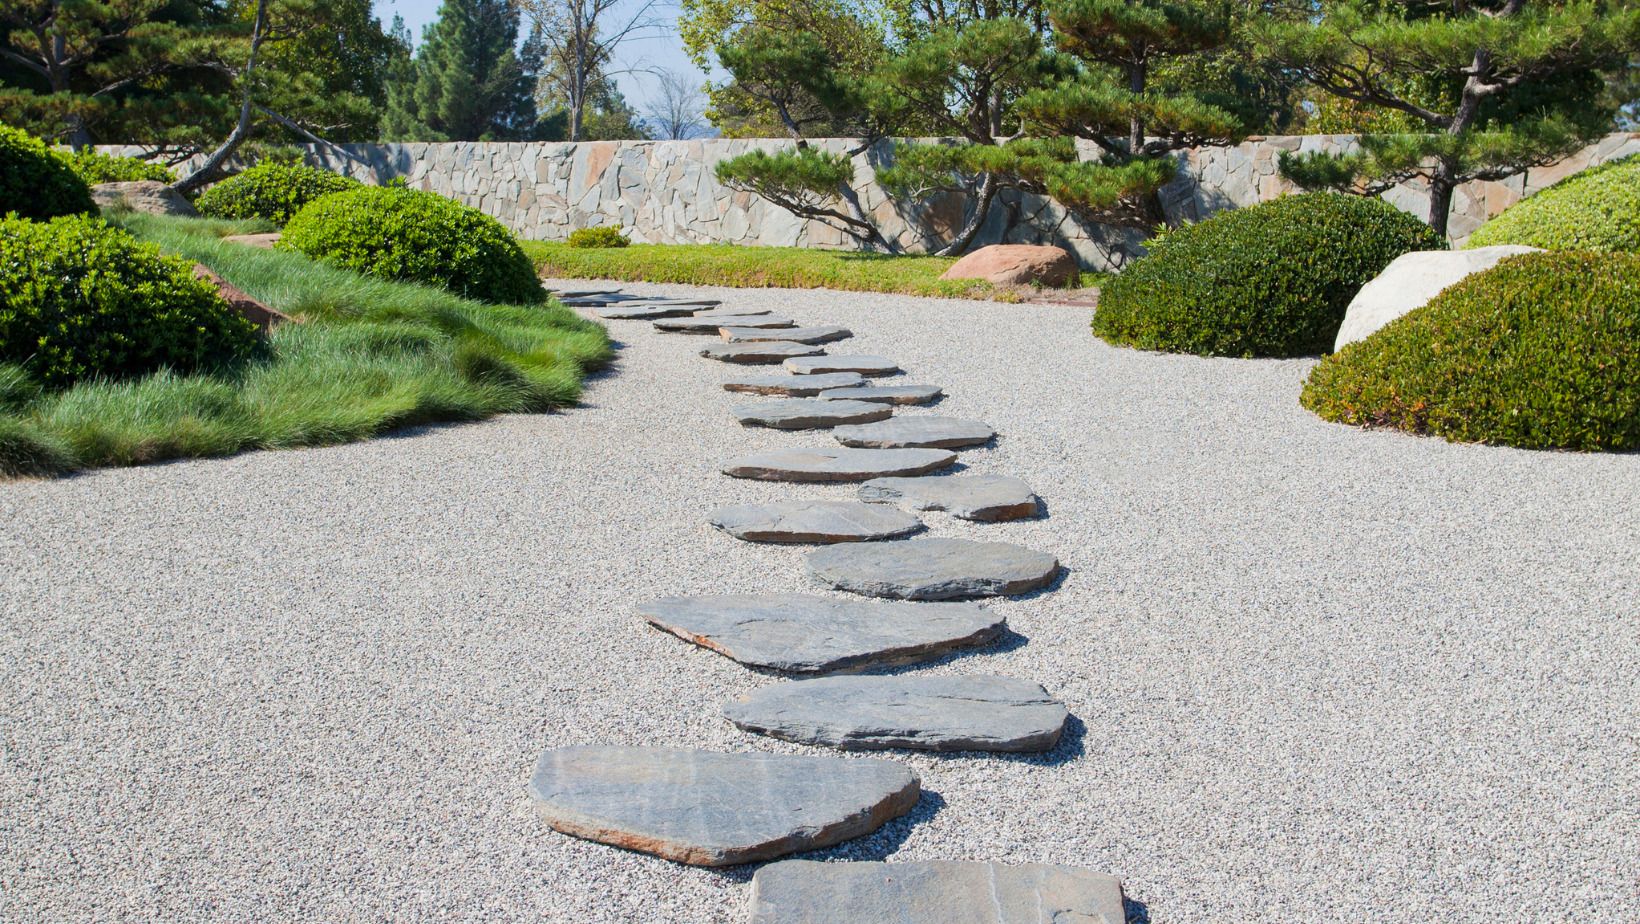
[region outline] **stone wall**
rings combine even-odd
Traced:
[[[465,143],[304,146],[307,161],[375,183],[401,177],[411,186],[447,195],[487,212],[527,239],[561,239],[578,227],[619,224],[637,241],[665,243],[726,243],[835,248],[852,246],[848,237],[818,222],[803,221],[751,194],[730,190],[716,183],[714,164],[756,148],[774,150],[789,143],[777,140],[711,140],[560,143]],[[1353,136],[1289,136],[1250,139],[1235,146],[1198,148],[1182,154],[1180,175],[1163,192],[1163,203],[1170,220],[1198,220],[1222,208],[1246,206],[1294,190],[1275,169],[1280,151],[1348,150]],[[1084,222],[1044,197],[1010,194],[1000,197],[978,243],[1015,242],[1054,243],[1072,250],[1086,266],[1103,269],[1120,265],[1142,248],[1141,234]],[[1613,134],[1561,164],[1498,182],[1469,183],[1456,192],[1450,228],[1460,242],[1485,220],[1524,196],[1588,166],[1640,151],[1640,134]],[[962,202],[940,197],[910,205],[891,201],[874,180],[874,167],[892,155],[886,143],[855,157],[862,203],[886,234],[911,251],[923,250],[961,223]],[[1409,183],[1385,195],[1389,201],[1421,217],[1427,212],[1427,192]],[[815,144],[839,152],[852,146],[846,139],[827,139]]]

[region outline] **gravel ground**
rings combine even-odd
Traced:
[[[933,535],[1002,538],[1059,554],[1069,571],[1059,589],[1001,603],[1019,638],[929,669],[1004,673],[1038,681],[1064,699],[1079,722],[1056,753],[1034,757],[896,755],[921,772],[928,793],[915,815],[822,857],[1060,861],[1125,876],[1137,919],[1166,924],[1221,922],[1633,922],[1640,918],[1640,457],[1535,453],[1352,430],[1313,419],[1295,401],[1310,361],[1203,360],[1111,349],[1089,336],[1083,309],[824,292],[721,290],[727,306],[772,307],[806,324],[845,323],[859,335],[832,351],[885,353],[950,394],[936,412],[985,419],[1004,434],[993,447],[963,453],[971,470],[1023,476],[1048,501],[1049,519],[985,526],[928,513]],[[575,411],[410,432],[373,442],[0,485],[0,732],[0,918],[9,921],[368,921],[741,922],[747,870],[701,871],[556,835],[531,813],[523,787],[543,746],[598,742],[803,752],[804,748],[741,734],[717,715],[725,698],[776,681],[641,625],[632,605],[660,594],[806,590],[799,549],[743,544],[704,525],[714,505],[796,497],[849,498],[852,487],[739,482],[716,474],[714,462],[745,450],[827,443],[826,436],[740,429],[717,383],[738,371],[693,355],[706,340],[615,321],[622,357]]]

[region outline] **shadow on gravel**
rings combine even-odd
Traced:
[[[1124,898],[1124,904],[1125,920],[1126,924],[1151,924],[1151,918],[1146,904],[1130,898]]]
[[[884,861],[902,847],[915,827],[933,818],[948,803],[939,793],[923,788],[919,801],[910,812],[885,824],[875,832],[825,849],[798,853],[768,861],[772,863],[784,859],[799,859],[819,861]],[[714,873],[728,881],[745,883],[750,881],[757,869],[766,864],[760,863],[705,870]]]

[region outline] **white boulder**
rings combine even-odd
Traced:
[[[1538,252],[1540,248],[1512,245],[1504,245],[1466,250],[1413,252],[1402,255],[1360,290],[1349,305],[1334,346],[1335,353],[1348,344],[1363,339],[1397,318],[1426,304],[1443,290],[1474,273],[1489,269],[1505,258],[1527,253]]]

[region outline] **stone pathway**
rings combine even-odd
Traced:
[[[884,357],[871,355],[845,355],[795,359],[787,361],[783,366],[790,372],[797,375],[806,375],[843,372],[854,372],[867,376],[886,376],[898,374],[902,370],[895,362]]]
[[[950,466],[957,460],[956,452],[936,449],[888,449],[815,448],[811,449],[770,451],[738,457],[724,462],[721,471],[733,477],[775,481],[810,482],[838,482],[863,481],[879,477],[920,475]]]
[[[834,387],[820,392],[820,396],[829,399],[843,399],[871,401],[900,405],[916,405],[932,403],[942,397],[943,391],[940,387],[920,385],[874,386],[861,385],[849,387]],[[804,378],[824,378],[830,375],[821,374]],[[832,375],[860,375],[857,373],[833,373]]]
[[[717,335],[725,327],[745,329],[776,329],[793,328],[797,325],[792,319],[773,315],[729,314],[714,314],[704,318],[691,317],[657,320],[652,324],[656,329],[665,332],[704,335]]]
[[[986,522],[1006,521],[1034,517],[1040,513],[1040,499],[1024,481],[1009,476],[983,475],[956,475],[934,478],[909,478],[897,477],[873,479],[860,486],[858,497],[867,503],[895,503],[917,511],[939,510],[964,519]]]
[[[799,500],[757,505],[742,505],[719,508],[708,518],[712,525],[742,540],[760,542],[815,544],[866,541],[900,538],[924,530],[924,523],[915,516],[896,509],[859,502],[839,501]]]
[[[1123,924],[1127,919],[1121,881],[1115,877],[1073,867],[1041,864],[1006,865],[994,863],[949,861],[901,863],[827,863],[791,859],[766,866],[754,875],[751,890],[751,924],[970,924]]]
[[[867,448],[961,448],[982,445],[991,441],[997,435],[990,426],[980,421],[949,417],[928,417],[903,418],[858,426],[840,427],[832,435],[845,446]]]
[[[781,341],[774,342],[714,344],[701,350],[700,356],[725,362],[750,365],[773,365],[794,357],[816,356],[825,353],[821,347]]]
[[[723,386],[725,390],[749,393],[798,397],[831,396],[825,393],[831,390],[844,390],[860,384],[866,380],[859,373],[847,372],[798,377],[789,375],[768,375],[746,376],[726,381]],[[862,398],[858,400],[872,400],[869,398]]]
[[[808,344],[818,344],[838,341],[852,337],[852,333],[847,327],[829,326],[797,327],[782,329],[764,329],[747,326],[726,326],[720,329],[720,333],[723,339],[730,342],[739,342],[780,340]]]
[[[878,403],[846,400],[826,400],[814,398],[784,398],[733,407],[730,412],[745,426],[757,426],[791,430],[829,428],[845,425],[884,421],[893,414],[892,408]]]
[[[833,548],[811,552],[806,563],[811,577],[825,586],[870,596],[910,600],[946,600],[1021,594],[1046,586],[1058,575],[1059,563],[1053,555],[1002,542],[985,542],[948,538],[927,538],[869,548]]]

